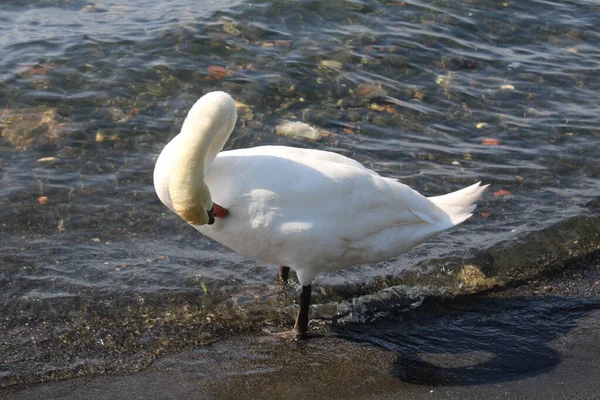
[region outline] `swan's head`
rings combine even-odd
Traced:
[[[210,191],[204,180],[204,176],[216,156],[222,149],[233,129],[237,118],[236,105],[231,96],[223,92],[211,92],[199,99],[189,112],[184,123],[180,134],[173,141],[173,151],[170,155],[171,170],[169,176],[169,194],[173,210],[187,222],[194,225],[212,224],[214,220],[214,207]]]
[[[205,183],[201,181],[201,185],[195,185],[188,193],[192,195],[187,198],[172,198],[173,206],[174,211],[187,222],[194,225],[214,224],[214,215],[213,217],[214,208],[209,189]],[[181,191],[176,192],[181,193]]]

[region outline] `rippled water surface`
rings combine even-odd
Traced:
[[[296,288],[281,288],[275,281],[276,268],[246,259],[202,237],[157,201],[152,185],[152,172],[157,153],[178,131],[189,107],[204,93],[217,89],[228,91],[240,104],[238,124],[226,148],[281,144],[335,151],[352,157],[384,175],[395,177],[427,195],[441,194],[481,180],[492,185],[471,220],[397,259],[319,277],[315,313],[318,321],[365,321],[396,310],[416,307],[427,296],[445,296],[494,287],[550,268],[598,247],[600,42],[600,8],[595,1],[465,2],[429,1],[294,1],[252,2],[220,1],[124,2],[44,1],[4,3],[0,8],[0,231],[0,328],[4,339],[0,345],[0,386],[89,372],[133,370],[145,366],[160,353],[212,341],[224,335],[265,324],[290,324]],[[275,135],[275,127],[284,120],[301,120],[323,131],[320,140],[308,141]]]

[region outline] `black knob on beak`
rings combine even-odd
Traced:
[[[208,224],[210,225],[214,224],[215,220],[214,215],[214,205],[213,205],[210,210],[207,211],[207,212],[209,219]]]

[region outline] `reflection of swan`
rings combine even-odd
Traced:
[[[280,146],[267,146],[220,152],[234,127],[237,116],[235,102],[225,92],[212,92],[202,97],[191,109],[179,134],[165,146],[156,163],[154,174],[155,189],[162,202],[205,235],[248,257],[268,263],[289,267],[295,271],[302,287],[300,309],[295,327],[296,335],[306,334],[312,282],[318,273],[336,270],[354,265],[378,262],[400,254],[443,231],[468,219],[476,206],[472,204],[486,188],[479,183],[446,195],[428,198],[393,179],[382,177],[355,161],[335,153]]]

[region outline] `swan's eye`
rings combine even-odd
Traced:
[[[210,225],[214,224],[215,220],[214,215],[214,205],[213,205],[210,210],[207,211],[208,217],[209,218],[208,223]]]

